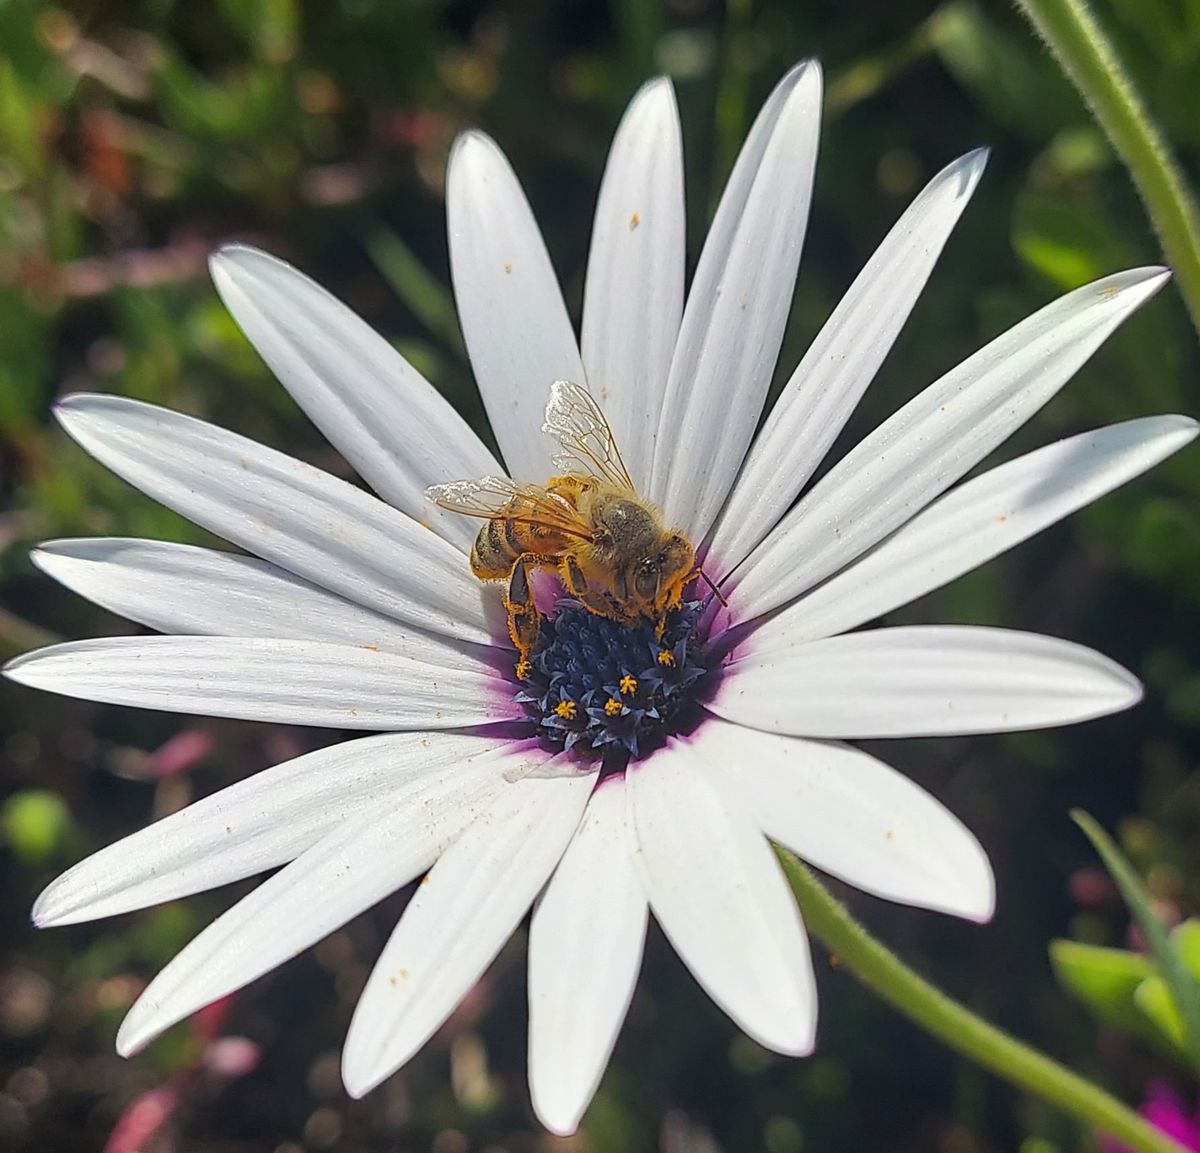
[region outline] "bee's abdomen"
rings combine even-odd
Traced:
[[[470,555],[470,562],[473,573],[483,579],[498,579],[508,576],[516,559],[528,550],[521,538],[520,528],[511,521],[499,517],[486,522],[478,533]]]

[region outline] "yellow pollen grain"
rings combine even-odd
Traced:
[[[674,653],[670,650],[664,649],[657,654],[657,660],[659,664],[668,667],[673,667],[675,663]]]
[[[605,704],[605,713],[609,716],[614,716],[620,714],[624,706],[617,698],[610,697]]]
[[[567,720],[571,720],[575,719],[577,712],[577,707],[575,702],[571,700],[562,700],[555,706],[554,711],[559,717]]]
[[[637,679],[631,675],[627,673],[619,680],[619,689],[622,695],[632,695],[637,691],[638,683]]]
[[[518,662],[515,668],[515,674],[518,680],[523,680],[528,676],[532,668],[530,661],[523,657]]]

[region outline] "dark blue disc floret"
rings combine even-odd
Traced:
[[[698,704],[710,688],[711,673],[697,629],[705,607],[702,601],[686,602],[668,614],[661,638],[650,620],[631,626],[592,613],[573,599],[559,599],[554,616],[545,619],[515,697],[536,725],[540,736],[554,747],[588,755],[624,752],[635,759],[654,750],[671,734],[689,729],[697,718]]]

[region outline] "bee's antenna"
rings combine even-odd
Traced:
[[[728,607],[728,602],[717,586],[705,572],[702,568],[697,568],[696,572],[709,587],[723,607]]]

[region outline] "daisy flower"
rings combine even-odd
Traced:
[[[599,192],[578,341],[527,200],[498,147],[478,131],[460,137],[449,160],[447,199],[453,285],[470,360],[510,476],[539,484],[555,473],[542,416],[553,381],[584,385],[605,412],[635,486],[694,547],[728,604],[705,607],[698,582],[662,623],[623,625],[563,600],[547,612],[527,677],[517,680],[500,588],[472,576],[467,556],[480,524],[430,504],[426,487],[506,472],[457,414],[385,340],[295,269],[249,247],[225,248],[211,262],[218,293],[283,384],[376,495],[206,422],[117,396],[70,395],[56,413],[79,445],[133,485],[252,555],[125,538],[51,541],[34,554],[44,571],[93,601],[166,635],[80,640],[33,652],[6,667],[13,680],[57,693],[124,705],[374,733],[314,751],[235,784],[93,855],[52,883],[35,904],[37,925],[64,925],[128,911],[278,869],[202,932],[148,985],[119,1030],[117,1049],[131,1055],[172,1024],[284,962],[398,888],[424,876],[382,952],[355,1011],[342,1057],[345,1086],[360,1097],[404,1064],[447,1018],[529,911],[530,1088],[538,1118],[558,1134],[574,1130],[596,1088],[634,990],[650,911],[710,997],[757,1042],[784,1054],[807,1054],[815,1043],[816,993],[804,927],[769,842],[785,845],[816,867],[874,895],[983,922],[993,913],[993,874],[977,839],[930,795],[847,739],[1006,732],[1082,721],[1132,706],[1141,695],[1137,679],[1103,656],[1065,640],[982,626],[876,627],[870,622],[977,566],[1150,467],[1194,438],[1196,425],[1182,416],[1150,417],[1078,434],[955,484],[1047,402],[1119,324],[1166,282],[1163,268],[1109,275],[1050,304],[929,385],[810,486],[809,481],[893,343],[986,164],[981,150],[951,163],[915,198],[833,312],[755,435],[779,354],[805,232],[818,142],[821,71],[807,62],[786,74],[758,115],[726,186],[684,303],[685,235],[680,127],[670,83],[656,79],[638,93],[620,124]]]

